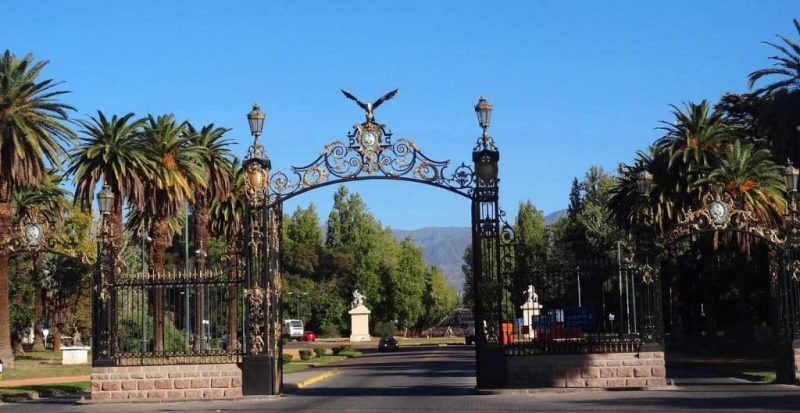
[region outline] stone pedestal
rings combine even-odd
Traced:
[[[537,316],[541,314],[540,313],[542,305],[538,303],[538,296],[534,294],[533,298],[530,298],[520,307],[522,311],[523,315],[523,330],[527,326],[528,333],[522,335],[527,339],[531,339],[535,338],[535,332],[533,329],[532,324],[533,316]]]
[[[351,333],[350,340],[351,342],[362,341],[369,341],[371,338],[369,331],[369,314],[372,312],[362,304],[360,304],[349,311],[351,318]]]

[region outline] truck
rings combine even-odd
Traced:
[[[304,331],[304,326],[302,321],[298,319],[289,319],[283,321],[282,334],[284,338],[290,339],[294,339],[298,341],[302,339]]]

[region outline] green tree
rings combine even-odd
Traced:
[[[206,188],[208,183],[202,163],[203,151],[187,139],[187,122],[176,122],[173,114],[155,117],[150,115],[142,135],[145,141],[146,153],[154,167],[144,184],[143,199],[136,199],[135,205],[142,205],[141,212],[146,216],[152,217],[150,253],[150,267],[155,275],[165,275],[165,252],[172,243],[173,231],[170,227],[170,221],[182,212],[187,203],[193,201],[194,191],[200,188]],[[163,288],[155,288],[153,297],[154,313],[154,351],[164,351],[164,327]],[[134,229],[141,222],[129,221],[127,225],[129,229]]]
[[[326,240],[326,246],[330,255],[346,261],[348,255],[352,257],[352,271],[340,275],[344,276],[342,298],[349,299],[350,293],[356,289],[368,297],[370,304],[374,307],[379,307],[383,298],[381,294],[381,279],[380,274],[382,261],[385,256],[385,247],[392,239],[391,233],[383,230],[377,220],[369,213],[365,204],[360,196],[356,193],[351,193],[344,187],[340,187],[334,197],[334,204],[327,221],[328,225]]]
[[[18,187],[38,185],[46,175],[45,159],[52,166],[59,167],[64,150],[62,142],[71,140],[75,135],[67,125],[68,111],[75,109],[59,101],[60,97],[67,92],[52,89],[59,84],[50,79],[44,80],[38,79],[48,61],[34,62],[33,55],[29,54],[21,59],[6,49],[0,60],[0,240],[8,240],[12,235],[13,212],[11,206],[12,195]],[[13,368],[14,360],[10,343],[9,306],[9,252],[1,252],[0,257],[0,357],[8,368]]]
[[[121,117],[114,115],[109,120],[103,112],[98,111],[98,115],[87,120],[77,120],[81,127],[78,145],[69,150],[70,164],[64,175],[70,176],[74,175],[75,185],[75,199],[86,209],[90,210],[96,194],[96,187],[98,182],[108,185],[114,195],[110,218],[112,223],[114,245],[121,246],[123,230],[123,208],[127,200],[135,199],[142,200],[144,195],[144,180],[153,170],[152,160],[147,157],[143,143],[139,137],[145,119],[134,119],[134,113],[129,113]]]
[[[444,274],[436,267],[427,268],[425,275],[425,292],[423,298],[425,313],[422,320],[423,324],[422,328],[430,327],[438,324],[457,306],[457,298],[455,290],[447,284]]]
[[[292,274],[296,274],[308,277],[316,277],[321,262],[322,248],[322,232],[319,225],[319,218],[313,203],[304,209],[299,207],[294,211],[292,216],[285,219],[283,249],[283,262],[285,271]]]
[[[409,237],[401,242],[398,252],[397,266],[391,273],[389,291],[391,298],[393,315],[398,322],[398,327],[406,329],[416,327],[420,322],[425,313],[425,307],[423,301],[423,297],[426,290],[426,277],[427,271],[421,250]]]
[[[222,200],[227,198],[230,190],[230,171],[232,154],[228,148],[232,142],[224,139],[224,134],[230,130],[209,124],[198,130],[188,122],[187,125],[188,144],[194,148],[198,153],[196,160],[203,170],[204,180],[192,180],[194,216],[194,248],[208,250],[211,213],[210,208],[213,200]]]
[[[797,127],[800,123],[800,113],[797,109],[800,105],[800,45],[789,37],[778,35],[781,43],[764,42],[779,53],[768,58],[774,63],[771,67],[760,69],[751,73],[748,78],[748,86],[752,90],[760,80],[771,79],[776,80],[757,89],[753,93],[761,105],[757,120],[759,133],[770,141],[776,161],[782,162],[788,157],[796,162],[800,160],[800,144]],[[793,19],[794,28],[800,35],[800,21]]]
[[[764,148],[758,149],[754,144],[737,141],[725,149],[720,155],[718,164],[707,172],[706,176],[696,182],[696,185],[715,186],[724,187],[733,197],[741,199],[746,207],[753,212],[757,217],[765,222],[769,222],[774,227],[778,226],[782,220],[786,204],[784,195],[785,185],[781,167],[772,162],[770,150]]]
[[[524,292],[530,282],[529,276],[530,270],[536,262],[543,258],[546,248],[546,230],[543,211],[539,210],[529,201],[520,202],[518,212],[514,224],[515,238],[517,242],[516,255],[516,267],[513,279],[510,285],[512,302],[517,306],[521,303]]]

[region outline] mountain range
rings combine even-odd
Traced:
[[[435,266],[442,271],[448,283],[458,291],[462,291],[465,279],[462,269],[464,252],[471,242],[471,229],[467,227],[427,227],[414,230],[391,230],[396,239],[402,240],[409,236],[414,243],[421,247],[426,263],[431,266]],[[545,224],[550,225],[559,218],[566,215],[566,210],[559,210],[545,216]]]

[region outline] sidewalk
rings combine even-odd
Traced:
[[[339,369],[332,367],[322,367],[316,368],[312,367],[302,371],[293,373],[284,374],[284,387],[286,393],[308,386],[331,377],[339,373]],[[4,388],[24,386],[72,383],[86,381],[91,381],[91,375],[80,375],[78,376],[69,376],[43,377],[26,379],[6,380],[0,379],[0,388]]]

